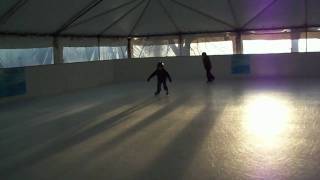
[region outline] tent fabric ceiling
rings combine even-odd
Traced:
[[[235,31],[241,31],[259,29],[269,29],[299,27],[309,26],[314,27],[320,25],[320,12],[318,8],[320,5],[320,0],[196,0],[198,1],[190,0],[0,0],[0,34],[28,34],[51,35],[101,36],[134,36],[163,35],[191,33]]]

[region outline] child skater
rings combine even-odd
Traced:
[[[155,95],[158,95],[160,93],[161,89],[161,85],[163,84],[163,86],[166,91],[166,95],[168,95],[169,94],[168,89],[166,82],[167,78],[168,78],[171,83],[172,80],[169,74],[164,68],[164,64],[163,62],[159,62],[157,65],[157,69],[148,77],[147,81],[149,82],[151,78],[153,78],[156,74],[158,82],[157,83],[157,92],[156,90]]]

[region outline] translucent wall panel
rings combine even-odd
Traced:
[[[65,63],[82,62],[90,61],[99,60],[99,48],[97,47],[64,47],[63,50],[63,58]]]
[[[243,43],[243,53],[246,54],[260,54],[279,53],[291,53],[291,40],[244,40]]]
[[[58,42],[61,47],[63,47],[63,61],[64,63],[83,62],[90,61],[99,60],[98,38],[60,38]]]
[[[115,38],[109,39],[105,38],[101,38],[100,40],[99,38],[100,52],[100,60],[107,60],[120,59],[124,59],[128,58],[128,54],[127,50],[128,40],[124,38]]]
[[[100,47],[100,60],[109,60],[120,59],[124,59],[128,58],[127,50],[127,46],[113,47],[109,47],[103,46],[105,47]]]
[[[22,36],[0,36],[0,67],[3,68],[18,67],[29,66],[49,64],[53,64],[53,57],[52,38],[48,37],[44,37]]]
[[[133,52],[133,58],[137,58],[156,57],[180,56],[179,38],[177,37],[153,37],[151,38],[133,38],[131,42],[132,42]]]
[[[300,40],[299,43],[299,47],[301,51],[301,52],[305,52],[305,49],[308,52],[320,52],[320,28],[311,28],[310,28],[308,33],[307,31],[307,39],[305,38]]]
[[[53,64],[53,53],[52,48],[34,48],[30,49],[0,49],[0,68],[20,67],[27,66],[43,65],[48,64]]]
[[[273,30],[271,31],[261,31],[249,32],[245,34],[242,35],[243,49],[243,54],[261,54],[280,53],[291,53],[293,50],[293,43],[291,39],[292,37],[290,30]],[[297,49],[299,48],[294,48]]]
[[[182,51],[184,56],[198,56],[202,54],[202,52],[206,52],[209,55],[220,55],[233,54],[234,52],[234,40],[235,40],[233,35],[229,33],[220,33],[218,34],[211,34],[195,35],[183,36],[182,45]]]
[[[191,47],[190,54],[192,56],[198,56],[202,54],[202,52],[206,52],[209,55],[218,55],[229,54],[233,54],[233,46],[232,41],[218,41],[214,42],[207,42],[191,43]]]
[[[320,52],[320,39],[316,38],[309,38],[308,37],[307,42],[306,44],[304,39],[304,43],[303,40],[299,46],[302,48],[300,49],[307,49],[307,52]]]

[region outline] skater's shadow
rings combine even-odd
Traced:
[[[16,156],[21,158],[16,159],[13,161],[6,164],[1,164],[0,177],[5,177],[7,178],[14,174],[20,170],[24,169],[55,155],[65,150],[83,142],[90,138],[95,136],[115,126],[128,120],[126,117],[135,112],[141,110],[158,101],[154,97],[150,97],[134,105],[99,123],[79,133],[75,130],[78,128],[85,127],[87,124],[92,123],[90,120],[94,119],[94,116],[98,116],[97,112],[91,113],[96,107],[91,107],[83,112],[73,114],[69,117],[63,117],[50,122],[51,126],[46,125],[47,128],[59,124],[59,121],[63,122],[64,121],[68,123],[64,128],[65,130],[59,133],[55,133],[55,137],[51,137],[51,139],[47,139],[47,143],[40,143],[45,140],[40,135],[39,140],[40,144],[37,145],[28,150],[32,154],[24,155],[25,150],[21,149]],[[46,128],[36,131],[39,131],[35,133],[45,134]],[[80,118],[85,115],[86,119]],[[92,115],[89,119],[88,113]],[[109,110],[104,110],[104,112],[99,113],[104,113]],[[80,123],[79,119],[84,120]],[[35,136],[34,134],[30,136]],[[110,111],[113,109],[109,109]]]
[[[174,180],[184,179],[189,167],[200,149],[202,144],[212,129],[215,124],[216,119],[218,119],[225,108],[225,104],[216,104],[210,96],[211,92],[207,92],[209,97],[205,100],[205,106],[189,123],[160,153],[152,162],[149,166],[132,179],[176,179]],[[209,88],[208,91],[212,91]]]

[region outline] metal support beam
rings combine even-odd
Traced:
[[[236,28],[235,26],[228,23],[213,16],[204,12],[200,11],[199,10],[187,5],[182,3],[175,0],[170,0],[174,3],[191,11],[201,15],[208,18],[220,23],[225,25],[233,29],[237,29]]]
[[[119,22],[134,10],[140,6],[144,1],[145,0],[141,0],[139,3],[132,8],[130,9],[121,16],[118,18],[112,23],[102,30],[98,35],[98,36],[102,36],[105,32],[111,28]]]
[[[54,64],[62,64],[63,62],[63,48],[60,44],[57,36],[56,36],[54,37],[53,38],[53,50]]]
[[[15,4],[7,11],[0,17],[0,25],[5,24],[16,12],[28,2],[28,0],[21,0],[19,1]]]
[[[92,1],[88,4],[88,5],[78,12],[71,18],[62,25],[54,34],[58,35],[65,30],[72,24],[81,17],[87,13],[92,9],[102,2],[103,1],[105,0],[94,0]]]
[[[140,22],[144,15],[146,10],[150,4],[151,0],[148,0],[148,1],[141,13],[134,25],[131,30],[128,36],[131,37],[133,32],[134,32],[137,26]]]
[[[274,0],[270,3],[264,8],[254,16],[254,17],[249,20],[243,25],[242,25],[241,29],[243,29],[247,27],[248,25],[259,17],[267,10],[271,7],[277,2],[278,2],[278,0]]]
[[[235,54],[243,54],[243,45],[241,36],[241,32],[236,32],[235,45]]]
[[[178,26],[174,19],[171,15],[167,8],[166,8],[162,2],[162,0],[158,0],[159,3],[162,8],[165,12],[166,16],[168,17],[170,21],[174,26],[178,33],[182,32],[181,31],[181,30]]]
[[[129,37],[127,41],[127,47],[128,59],[131,59],[132,57],[132,47],[131,38]]]
[[[102,60],[101,57],[101,53],[100,55],[101,51],[101,38],[99,37],[97,37],[98,45],[98,59],[101,60]]]
[[[306,40],[306,51],[305,51],[307,54],[308,50],[308,18],[309,14],[308,9],[308,0],[306,0],[304,1],[305,9],[305,32],[306,38],[305,36]]]
[[[136,2],[136,0],[132,0],[132,1],[127,2],[120,5],[116,7],[103,12],[88,18],[81,21],[80,22],[71,24],[67,29],[75,27],[88,22],[92,20],[108,14],[113,12],[124,7],[133,3],[134,2]]]
[[[290,31],[291,46],[291,53],[298,52],[299,52],[299,40],[301,37],[301,32],[299,31],[292,31],[291,33]]]
[[[179,45],[178,43],[179,49],[179,56],[183,56],[184,54],[183,52],[182,54],[183,43],[183,39],[181,33],[179,36]]]

